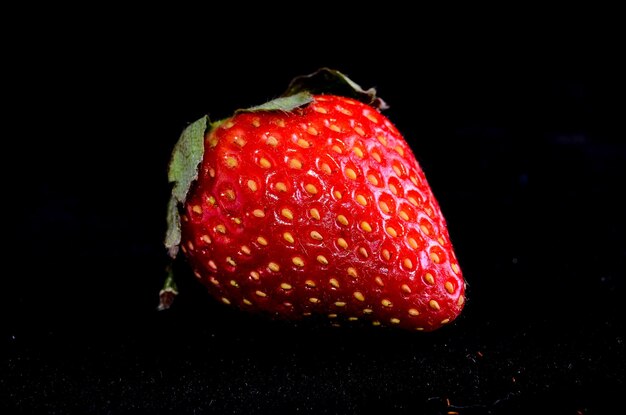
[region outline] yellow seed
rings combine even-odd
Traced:
[[[305,186],[305,190],[310,194],[317,194],[318,192],[317,188],[312,184],[308,184]]]
[[[339,307],[343,307],[347,304],[344,302],[339,301],[334,303],[335,305],[335,306]]]
[[[260,125],[260,120],[258,118],[254,118],[251,124],[255,127],[259,127]]]
[[[210,277],[209,279],[211,283],[215,285],[215,286],[219,286],[220,284],[218,280],[213,277]]]
[[[285,183],[281,182],[277,182],[275,185],[276,190],[283,192],[285,192],[287,191],[287,187]]]
[[[445,239],[444,241],[443,237],[439,236],[438,239],[439,244],[443,246],[444,244],[445,246]]]
[[[271,167],[272,166],[270,162],[270,161],[265,158],[261,158],[259,161],[259,165],[263,168],[267,169]]]
[[[292,288],[292,286],[290,284],[286,283],[281,283],[280,286],[282,289],[287,290],[291,290]]]
[[[198,205],[194,205],[192,209],[192,211],[198,214],[201,214],[202,212],[202,207]]]
[[[418,186],[418,179],[413,175],[411,175],[410,178],[411,182],[416,186]]]
[[[442,324],[446,324],[449,323],[450,319],[446,318],[447,319],[443,319],[440,323]]]
[[[387,214],[390,212],[390,209],[386,202],[382,201],[379,201],[379,206],[382,211]]]
[[[399,166],[395,165],[393,165],[393,169],[397,176],[402,177],[403,173]]]
[[[445,286],[445,288],[451,295],[454,291],[454,287],[453,284],[449,281],[447,281],[444,286]]]
[[[355,128],[354,126],[354,131],[358,133],[359,135],[364,136],[365,136],[365,132],[361,127],[357,126]]]
[[[216,146],[217,146],[219,140],[218,139],[215,134],[211,134],[207,139],[208,142],[210,147],[212,148]]]
[[[232,280],[230,282],[231,286],[236,287],[234,288],[238,288],[239,286],[237,282],[238,281]]]
[[[251,271],[250,274],[251,277],[255,280],[259,280],[260,276],[260,274],[259,273],[255,271]]]
[[[372,185],[377,186],[378,186],[379,183],[378,180],[375,175],[371,174],[370,173],[367,177],[368,180]]]
[[[259,290],[258,289],[255,293],[257,296],[262,297],[266,297],[267,295],[267,294]]]
[[[433,275],[431,273],[427,272],[424,277],[426,282],[431,285],[433,285],[435,282]]]
[[[378,152],[374,152],[373,151],[372,156],[378,163],[381,163],[382,160],[380,154],[376,153]]]
[[[390,321],[392,324],[399,324],[400,322],[401,321],[397,318],[391,318]]]
[[[236,217],[234,218],[232,218],[232,220],[235,224],[239,225],[243,222],[242,221],[240,218]]]
[[[395,185],[391,183],[389,183],[389,189],[391,190],[392,194],[396,196],[398,195],[398,191]]]
[[[227,157],[226,160],[226,166],[230,168],[233,168],[238,166],[238,160],[233,157]]]
[[[384,283],[381,277],[380,276],[376,276],[378,277],[375,277],[375,281],[379,286],[383,287],[384,285]]]
[[[328,265],[329,262],[328,261],[325,256],[319,255],[318,254],[317,258],[316,258],[318,262],[324,265]]]
[[[359,247],[358,251],[360,255],[364,256],[362,257],[368,258],[369,255],[367,251],[364,247]]]
[[[305,283],[306,286],[310,288],[314,288],[316,287],[316,283],[314,281],[310,280],[306,280]]]
[[[385,260],[389,261],[391,258],[391,254],[389,250],[387,249],[383,249],[381,252],[382,255]]]
[[[337,218],[337,222],[338,222],[342,225],[348,225],[349,222],[348,222],[347,218],[343,215],[338,215]]]
[[[331,285],[335,288],[339,288],[340,287],[339,283],[336,278],[331,278],[329,281]]]
[[[222,302],[228,305],[232,304],[231,303],[229,299],[225,297],[222,297]]]
[[[320,300],[318,298],[312,297],[310,298],[309,299],[310,302],[315,304],[320,302]]]
[[[216,201],[215,197],[213,196],[209,196],[207,200],[209,204],[214,205],[215,205]]]
[[[283,235],[283,237],[286,241],[290,243],[294,243],[294,239],[291,233],[287,232],[286,231]]]
[[[358,317],[350,316],[352,317],[348,317],[348,320],[351,321],[357,321],[358,319]]]
[[[433,252],[431,252],[430,255],[431,260],[437,264],[441,263],[440,262],[440,259],[437,253]]]
[[[385,137],[381,135],[377,136],[378,141],[382,144],[382,145],[387,146],[387,141]]]
[[[252,302],[247,299],[244,298],[243,301],[244,304],[250,306],[252,305]]]
[[[280,266],[276,263],[275,262],[271,262],[268,264],[268,268],[270,271],[277,272],[280,270]]]
[[[400,156],[404,157],[404,155],[405,153],[403,148],[399,145],[397,145],[394,149]]]
[[[333,145],[331,148],[333,151],[339,154],[342,154],[342,148],[337,145]]]
[[[364,310],[363,308],[363,313],[366,314],[370,314],[374,311],[372,309],[366,308]]]
[[[295,169],[301,169],[302,167],[302,163],[297,159],[291,159],[289,162],[289,167]]]
[[[313,219],[318,220],[320,220],[321,217],[319,212],[316,208],[312,208],[310,211],[310,213]]]
[[[313,314],[310,312],[305,312],[304,311],[303,316],[310,316]]]
[[[292,259],[292,263],[297,266],[302,267],[304,266],[304,261],[299,257],[293,257]]]
[[[451,264],[451,267],[454,273],[458,274],[460,270],[459,267],[456,263],[452,263],[454,264]]]
[[[226,229],[225,225],[221,224],[217,224],[215,228],[217,232],[224,234],[226,233]]]
[[[265,216],[265,215],[264,211],[260,209],[257,209],[253,210],[253,216],[261,218]]]
[[[318,134],[318,133],[317,129],[312,126],[310,126],[307,128],[307,132],[312,135],[317,136]]]
[[[427,227],[424,225],[420,225],[420,228],[425,235],[429,235],[430,232],[429,231],[428,227]]]
[[[364,206],[368,205],[367,204],[367,200],[364,196],[359,194],[359,195],[356,196],[355,200],[360,204]]]
[[[193,251],[194,249],[194,245],[192,241],[188,241],[187,245],[189,249],[189,250]]]
[[[408,214],[403,210],[402,209],[399,213],[399,215],[403,220],[408,221],[410,219]]]
[[[348,267],[347,272],[348,275],[353,278],[357,278],[358,275],[356,269],[353,267]]]
[[[235,125],[232,120],[228,120],[228,121],[222,124],[221,127],[226,130],[231,128]]]
[[[325,173],[330,175],[332,172],[331,168],[330,167],[327,163],[323,163],[321,166],[321,170]]]
[[[266,143],[271,146],[274,147],[276,147],[278,143],[278,140],[273,136],[268,136]]]
[[[381,304],[385,307],[391,307],[393,306],[392,302],[387,299],[383,299],[381,302]]]
[[[349,248],[348,247],[347,241],[343,238],[338,238],[337,240],[337,244],[341,247],[345,249]]]
[[[351,116],[353,115],[351,111],[342,107],[337,107],[337,110],[346,115]]]
[[[293,213],[290,209],[286,208],[283,208],[281,211],[282,216],[290,220],[294,219],[293,218]]]
[[[253,180],[248,180],[247,183],[249,189],[254,192],[258,190],[258,186],[256,182]]]
[[[231,201],[235,200],[236,195],[235,194],[234,190],[230,189],[226,189],[223,195],[223,196],[229,200]]]
[[[280,127],[285,127],[285,123],[284,120],[280,119],[279,119],[275,121],[276,125],[278,125]]]
[[[342,194],[339,190],[335,190],[333,193],[333,195],[334,195],[336,199],[342,199]]]
[[[249,255],[251,254],[251,252],[250,248],[246,245],[242,245],[241,248],[241,250],[244,254]]]
[[[267,240],[264,237],[260,236],[257,239],[257,241],[260,245],[267,246],[268,244]]]
[[[304,148],[306,148],[305,149],[310,147],[310,143],[307,141],[301,138],[299,138],[296,143],[299,147]]]
[[[233,139],[233,143],[241,147],[245,146],[246,142],[247,141],[243,138],[238,136],[235,136]]]
[[[311,231],[310,234],[311,238],[315,239],[316,240],[323,240],[323,238],[321,234],[319,232],[315,231]]]
[[[378,123],[378,119],[371,113],[368,112],[364,114],[369,120],[375,123]]]
[[[401,287],[402,291],[408,294],[412,293],[410,288],[407,284],[403,284]]]
[[[412,196],[408,196],[407,199],[408,201],[409,199],[409,202],[415,206],[418,206],[418,202],[417,199]]]
[[[365,299],[364,295],[360,292],[356,291],[358,292],[354,292],[354,297],[359,301],[363,302]]]
[[[375,326],[379,326],[382,324],[378,321],[372,321],[372,325]]]
[[[366,232],[370,232],[372,231],[372,227],[371,226],[368,222],[364,221],[359,225],[361,225],[361,229]]]
[[[440,306],[436,300],[431,300],[429,301],[429,305],[432,309],[436,310],[440,310]]]
[[[418,248],[418,246],[417,242],[414,238],[410,237],[408,238],[408,242],[411,247],[411,248],[416,249]]]
[[[332,319],[337,318],[337,314],[331,313],[332,314],[328,314],[328,318]]]
[[[417,327],[416,330],[418,331],[422,331],[425,329],[422,327]]]
[[[329,127],[332,131],[338,132],[342,131],[341,130],[337,125],[333,124],[332,123]]]
[[[357,175],[354,169],[350,168],[346,168],[345,172],[346,176],[347,177],[352,180],[355,180],[357,177]]]
[[[200,239],[204,242],[208,244],[210,244],[212,241],[209,235],[202,235]]]
[[[408,310],[408,314],[412,316],[416,316],[420,314],[419,313],[418,310],[412,308]]]
[[[404,267],[408,269],[412,269],[413,267],[412,261],[408,258],[405,258],[403,261],[403,263]]]
[[[315,111],[320,113],[325,114],[327,113],[327,110],[326,109],[322,107],[316,107],[318,106],[314,107],[314,109]]]
[[[457,304],[459,307],[463,305],[465,301],[465,300],[464,296],[460,296],[458,299]]]
[[[388,234],[393,237],[397,237],[397,231],[392,227],[387,227],[386,229]]]
[[[354,154],[359,158],[363,158],[364,156],[364,154],[361,148],[357,147],[354,147],[353,150]]]
[[[230,257],[227,257],[226,260],[231,266],[236,266],[236,262]]]

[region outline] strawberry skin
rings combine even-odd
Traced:
[[[314,95],[312,103],[289,112],[267,111],[237,113],[207,132],[197,180],[191,187],[181,216],[182,232],[181,247],[196,275],[214,297],[227,304],[281,318],[296,319],[312,315],[325,315],[332,324],[355,320],[413,330],[431,331],[455,319],[462,310],[465,299],[465,283],[450,240],[445,220],[422,171],[408,145],[394,125],[376,109],[359,101],[335,95]]]

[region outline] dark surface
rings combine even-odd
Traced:
[[[367,41],[348,54],[320,42],[306,53],[278,53],[281,45],[261,43],[197,57],[189,43],[168,42],[169,36],[94,39],[86,50],[68,37],[59,34],[26,50],[27,63],[14,105],[19,111],[17,153],[25,159],[6,189],[19,213],[6,222],[12,246],[5,265],[0,336],[0,413],[306,413],[515,414],[519,413],[600,414],[623,410],[625,355],[622,309],[626,263],[625,216],[626,143],[621,76],[611,51],[580,43],[543,45],[543,50],[508,43],[507,51],[469,40],[432,50],[417,39],[406,48],[420,51],[417,65],[411,51],[383,54],[391,61],[374,65],[358,58],[377,45]],[[386,113],[408,139],[442,207],[469,288],[466,308],[456,323],[431,334],[289,326],[234,312],[210,300],[182,263],[178,264],[181,294],[170,311],[155,311],[166,259],[162,243],[168,187],[165,170],[171,149],[185,125],[208,112],[216,120],[236,108],[259,104],[281,93],[293,76],[311,72],[322,65],[341,69],[364,87],[375,86],[391,107]]]

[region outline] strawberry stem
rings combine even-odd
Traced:
[[[178,288],[176,283],[174,279],[174,275],[172,267],[172,263],[166,267],[167,276],[163,286],[159,293],[159,302],[158,309],[159,311],[169,309],[178,293]]]

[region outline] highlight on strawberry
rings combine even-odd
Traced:
[[[325,68],[293,80],[284,95],[263,105],[235,111],[232,116],[214,123],[206,116],[187,126],[174,148],[169,169],[169,181],[173,184],[165,245],[173,259],[181,250],[196,277],[218,301],[230,306],[283,319],[297,320],[318,315],[334,325],[353,322],[429,332],[453,321],[464,308],[466,286],[440,207],[411,149],[397,128],[380,112],[387,107],[372,89],[364,90],[339,71]],[[167,308],[178,290],[170,274],[161,293],[161,308]]]

